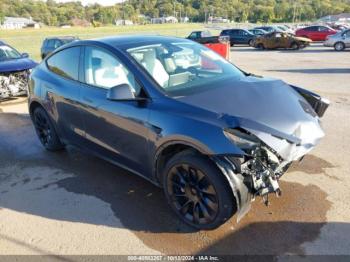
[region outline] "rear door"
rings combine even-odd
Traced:
[[[81,116],[80,105],[80,96],[81,86],[79,82],[79,72],[81,49],[80,47],[71,47],[56,53],[47,59],[46,63],[50,73],[47,79],[44,79],[42,85],[42,91],[46,97],[48,109],[55,118],[59,133],[66,139],[75,144],[80,144],[84,139],[84,128]]]
[[[324,41],[329,34],[329,30],[330,32],[329,28],[323,26],[319,26],[318,29],[317,41]]]
[[[318,26],[313,26],[305,29],[307,32],[307,37],[313,40],[314,41],[318,41],[319,37],[319,33]]]

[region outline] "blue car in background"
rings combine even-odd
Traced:
[[[12,47],[1,41],[0,42],[0,100],[10,97],[14,96],[23,95],[27,94],[28,86],[28,79],[31,68],[32,69],[38,64],[30,59],[28,53],[20,53]]]
[[[232,46],[236,44],[242,44],[252,46],[255,38],[256,36],[252,33],[247,30],[243,29],[224,29],[220,34],[220,36],[229,36],[231,45]]]
[[[248,31],[257,36],[261,36],[267,34],[268,32],[262,29],[249,29]]]

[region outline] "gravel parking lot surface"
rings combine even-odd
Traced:
[[[349,170],[350,166],[350,50],[341,53],[314,43],[311,47],[297,51],[280,50],[274,51],[261,51],[246,47],[233,47],[231,55],[232,61],[244,70],[255,74],[280,78],[291,84],[310,89],[330,99],[332,103],[323,120],[326,136],[318,147],[299,164],[294,166],[283,178],[281,185],[283,192],[282,198],[272,198],[270,207],[265,207],[259,198],[254,202],[250,213],[237,225],[235,217],[217,230],[205,232],[196,232],[179,221],[168,207],[161,190],[141,178],[101,160],[72,148],[59,153],[47,153],[39,143],[29,118],[25,98],[0,103],[0,254],[53,254],[57,255],[78,254],[266,254],[274,255],[289,254],[350,254],[350,189]]]

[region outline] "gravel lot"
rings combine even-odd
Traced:
[[[298,51],[260,51],[247,47],[233,47],[231,55],[232,61],[244,70],[252,73],[280,78],[289,83],[313,90],[330,99],[332,103],[323,120],[326,136],[319,146],[298,165],[294,166],[282,179],[283,196],[279,199],[272,197],[271,206],[265,207],[258,198],[254,203],[251,212],[237,225],[235,217],[218,229],[210,232],[196,232],[179,221],[168,207],[161,191],[145,180],[71,147],[60,153],[51,153],[44,151],[36,137],[28,115],[26,102],[24,98],[0,103],[0,254],[52,254],[57,255],[80,254],[266,254],[274,255],[289,254],[350,254],[350,203],[350,182],[349,178],[350,160],[350,50],[339,53],[316,44],[308,48]]]

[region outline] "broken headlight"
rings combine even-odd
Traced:
[[[235,144],[242,149],[250,149],[260,144],[260,140],[254,136],[250,134],[246,131],[242,129],[225,129],[224,132],[225,136],[231,141]]]

